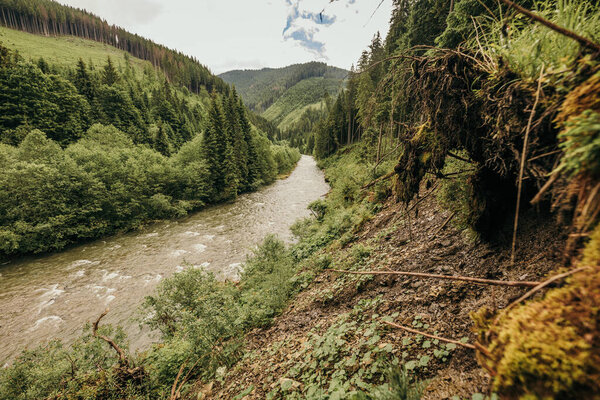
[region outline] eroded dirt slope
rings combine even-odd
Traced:
[[[338,274],[325,269],[307,289],[298,295],[270,328],[252,331],[246,338],[248,355],[220,379],[197,389],[207,398],[216,399],[240,398],[255,399],[318,395],[317,390],[331,393],[339,382],[346,382],[345,394],[360,388],[363,382],[382,382],[386,363],[404,363],[416,377],[426,382],[424,399],[470,398],[473,393],[486,393],[488,380],[486,372],[477,364],[473,350],[451,346],[406,332],[386,327],[381,322],[382,316],[390,316],[392,321],[426,332],[466,342],[474,341],[470,313],[483,307],[502,308],[524,293],[528,289],[496,286],[485,286],[462,282],[383,275],[373,276]],[[518,256],[515,266],[510,265],[510,242],[500,239],[494,244],[484,243],[469,238],[450,223],[443,227],[451,213],[437,206],[435,196],[428,196],[407,216],[403,205],[390,202],[355,235],[355,240],[342,248],[334,246],[328,250],[332,258],[329,268],[364,270],[389,270],[421,272],[505,280],[539,280],[560,266],[564,238],[560,228],[552,223],[553,218],[526,214],[522,219],[518,241]]]

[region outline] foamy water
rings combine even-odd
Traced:
[[[102,322],[123,325],[130,340],[131,348],[136,349],[146,346],[157,338],[154,333],[139,329],[139,324],[130,320],[140,315],[139,307],[145,296],[150,295],[159,283],[173,274],[190,268],[210,270],[221,279],[238,279],[243,262],[254,246],[262,241],[267,234],[275,234],[287,241],[293,240],[288,227],[300,217],[308,216],[307,205],[326,193],[329,189],[312,158],[304,156],[291,176],[257,192],[240,196],[235,203],[210,207],[185,219],[152,225],[146,229],[81,245],[53,255],[15,260],[0,267],[0,365],[16,356],[21,349],[33,347],[55,337],[69,342],[81,334],[82,328],[87,321],[93,322],[108,306],[111,310]]]

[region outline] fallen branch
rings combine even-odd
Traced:
[[[468,343],[462,343],[462,342],[433,335],[429,334],[410,328],[394,323],[382,320],[383,323],[390,326],[395,328],[400,329],[434,339],[435,339],[467,348],[469,349],[476,350],[477,348],[476,346]]]
[[[516,254],[516,245],[519,217],[521,197],[522,193],[523,177],[525,165],[527,158],[528,142],[534,115],[538,104],[542,85],[542,81],[544,70],[544,65],[542,65],[538,82],[535,100],[530,114],[526,130],[522,152],[521,157],[516,205],[515,216],[514,221],[512,242],[511,259],[511,265],[514,265]]]
[[[530,204],[534,205],[538,203],[542,198],[545,193],[559,177],[559,173],[553,173],[548,181],[544,184],[540,190],[536,195],[530,202]]]
[[[408,208],[406,212],[408,213],[412,210],[423,201],[429,197],[430,195],[434,193],[438,186],[438,183],[436,182],[430,191],[424,196],[420,198],[409,208]]]
[[[433,237],[437,236],[448,224],[457,213],[455,210],[436,231],[433,235]]]
[[[553,155],[561,153],[564,150],[558,149],[560,150],[556,150],[544,153],[533,157],[527,160],[529,162],[542,158]]]
[[[98,331],[98,326],[101,319],[106,316],[109,311],[108,307],[98,318],[94,323],[92,327],[92,333],[94,337],[101,339],[108,343],[118,354],[120,365],[128,367],[129,363],[124,351],[111,339],[106,336],[98,334],[97,329]]]
[[[329,271],[355,275],[398,275],[422,278],[430,278],[469,282],[486,285],[491,285],[515,287],[537,287],[541,282],[531,281],[510,281],[492,280],[480,278],[476,278],[461,276],[453,276],[415,272],[397,271],[350,271],[334,269],[329,269]]]
[[[537,292],[553,283],[558,280],[563,279],[569,276],[584,270],[590,269],[590,267],[583,267],[564,273],[556,275],[542,282],[530,290],[522,296],[513,302],[502,311],[506,312],[513,307],[518,304],[534,295]],[[494,322],[494,326],[497,321],[499,317],[499,315]]]
[[[398,150],[402,143],[398,143],[395,148],[390,151],[379,158],[379,160],[378,160],[373,168],[374,171],[376,171],[377,167],[389,156]]]
[[[457,155],[449,151],[448,150],[447,155],[458,160],[471,164],[474,162],[470,160]]]
[[[361,190],[365,190],[382,181],[388,179],[394,175],[395,174],[395,170],[394,170],[389,173],[372,181],[366,185],[362,187],[361,186]]]
[[[573,39],[579,43],[584,47],[592,49],[599,53],[600,53],[600,45],[599,45],[584,37],[572,31],[557,25],[550,21],[534,13],[527,9],[516,4],[510,0],[500,0],[504,3],[518,12],[543,25],[563,35]]]

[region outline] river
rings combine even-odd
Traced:
[[[300,217],[308,216],[307,205],[325,194],[330,189],[312,157],[303,156],[290,176],[256,192],[240,196],[234,203],[210,207],[181,220],[153,224],[147,228],[74,247],[56,254],[18,259],[0,267],[0,366],[14,358],[22,349],[34,347],[53,338],[59,338],[68,343],[80,335],[86,321],[92,321],[109,306],[110,312],[103,322],[124,326],[132,349],[143,348],[156,338],[156,334],[140,328],[131,318],[138,316],[139,305],[163,279],[187,268],[205,268],[223,279],[236,279],[241,265],[254,246],[270,233],[288,242],[293,240],[289,227]]]

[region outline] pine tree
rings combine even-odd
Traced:
[[[93,100],[95,96],[95,89],[94,84],[87,70],[87,68],[83,60],[80,58],[77,64],[76,71],[73,83],[78,90],[80,94],[84,95],[89,101]]]
[[[208,180],[208,187],[212,189],[209,198],[214,201],[218,200],[219,196],[222,192],[224,187],[223,178],[223,161],[224,147],[221,145],[227,142],[220,140],[224,129],[224,121],[222,111],[219,104],[216,93],[213,93],[208,114],[208,121],[206,129],[204,133],[202,150],[203,152],[203,157],[207,164],[209,173]]]
[[[224,148],[222,178],[223,182],[222,191],[222,198],[218,200],[231,200],[236,198],[238,193],[239,181],[238,172],[236,166],[236,161],[233,146],[228,142],[226,142]]]
[[[50,68],[48,64],[45,60],[44,58],[40,57],[37,64],[41,71],[46,74],[50,71]]]
[[[246,146],[247,152],[246,164],[247,168],[247,173],[243,190],[248,191],[253,189],[260,176],[260,171],[259,158],[252,134],[252,128],[250,123],[243,103],[241,99],[238,99],[237,108],[237,112],[239,117],[240,127],[243,139]]]
[[[159,152],[165,156],[170,156],[171,152],[170,137],[169,137],[172,133],[172,129],[167,122],[160,122],[154,131],[153,138],[153,146],[155,150]]]
[[[107,85],[111,86],[118,82],[120,78],[119,74],[115,68],[109,55],[107,58],[107,63],[104,67],[102,73],[102,82]]]
[[[247,185],[248,168],[247,164],[248,160],[248,146],[244,139],[243,135],[238,107],[239,100],[234,88],[226,99],[223,99],[228,143],[231,147],[233,152],[235,172],[241,189],[242,188]]]

